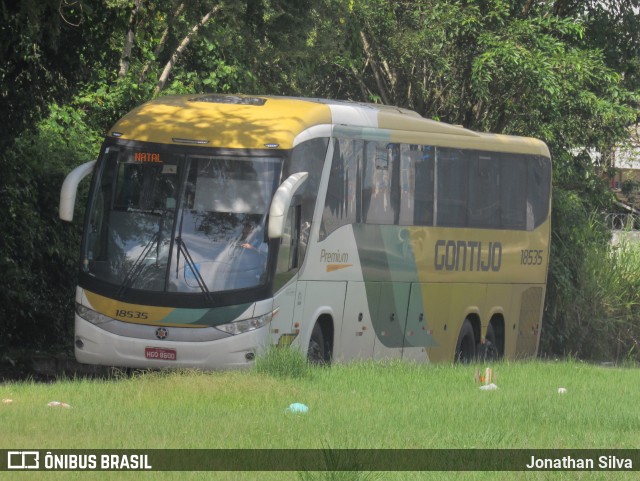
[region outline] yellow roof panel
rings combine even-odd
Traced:
[[[442,146],[537,154],[549,157],[547,146],[539,140],[520,137],[480,133],[456,126],[424,118],[412,111],[383,105],[324,99],[216,94],[197,94],[163,97],[146,103],[127,114],[113,127],[110,134],[119,133],[119,138],[169,144],[176,143],[176,139],[208,147],[259,149],[270,148],[289,149],[293,147],[295,138],[302,132],[315,125],[333,125],[341,131],[345,129],[364,129],[356,135],[365,136],[365,130],[375,132],[375,138],[386,138],[390,141]]]
[[[116,123],[110,134],[116,132],[121,134],[120,138],[125,139],[162,143],[175,143],[174,139],[185,139],[193,141],[206,141],[202,146],[213,147],[240,148],[263,148],[267,145],[276,145],[281,149],[292,148],[294,137],[310,126],[331,123],[331,114],[329,106],[300,99],[260,97],[253,103],[244,100],[254,98],[246,97],[226,97],[233,99],[240,99],[240,102],[206,101],[207,95],[192,95],[190,96],[168,96],[151,101],[133,110]]]

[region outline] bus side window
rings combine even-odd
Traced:
[[[550,174],[551,170],[549,160],[543,157],[531,158],[527,165],[528,170],[527,177],[527,206],[531,211],[530,215],[531,219],[527,218],[527,230],[531,230],[543,223],[547,216],[549,207],[548,203],[550,195]]]
[[[468,155],[463,149],[439,148],[437,152],[436,164],[437,174],[436,225],[450,227],[467,227],[468,166]]]
[[[501,227],[505,229],[522,230],[526,230],[527,204],[527,172],[526,159],[524,156],[515,154],[502,154],[500,176],[500,195],[501,217]]]
[[[333,157],[331,167],[329,183],[326,196],[320,231],[320,241],[325,238],[339,227],[359,221],[360,188],[359,167],[362,161],[363,149],[363,141],[359,140],[339,138],[335,140]]]
[[[305,256],[310,234],[310,230],[318,195],[320,179],[320,175],[312,174],[322,172],[329,142],[329,138],[316,138],[302,143],[294,147],[291,158],[291,162],[283,178],[286,178],[292,174],[298,172],[308,172],[312,173],[307,179],[296,195],[300,196],[301,211],[301,224],[300,243],[298,255],[301,263]]]
[[[495,229],[500,228],[500,159],[494,157],[491,152],[484,152],[472,151],[467,153],[469,178],[468,183],[468,226],[473,227]]]
[[[430,146],[410,145],[404,144],[401,150],[401,196],[400,225],[413,225],[428,226],[433,225],[434,191],[434,174],[435,148]]]
[[[362,190],[362,216],[365,223],[372,224],[391,225],[399,223],[401,205],[400,192],[400,144],[370,141],[365,143],[365,157],[363,163]]]

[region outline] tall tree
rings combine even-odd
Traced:
[[[50,97],[64,95],[68,81],[76,75],[78,64],[60,45],[77,36],[77,27],[69,26],[70,18],[76,19],[76,12],[66,9],[63,18],[59,0],[27,0],[23,1],[1,0],[0,7],[0,110],[3,117],[0,128],[0,148],[10,142],[13,135],[34,122],[44,111]]]
[[[159,78],[155,91],[156,94],[163,90],[165,85],[174,66],[189,44],[191,40],[206,23],[219,11],[222,5],[215,5],[212,9],[205,14],[187,33],[175,49],[166,64]]]

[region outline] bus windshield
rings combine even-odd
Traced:
[[[83,270],[90,276],[117,286],[122,294],[128,289],[182,293],[206,293],[255,287],[266,283],[266,269],[269,250],[265,235],[266,214],[280,174],[282,162],[279,158],[220,155],[200,149],[183,150],[179,147],[159,149],[136,143],[133,147],[117,145],[105,149],[98,169],[88,219],[83,256]]]

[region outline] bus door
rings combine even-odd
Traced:
[[[296,303],[299,307],[303,303],[305,285],[298,293],[297,276],[301,260],[300,246],[301,234],[301,207],[299,203],[293,201],[286,215],[278,252],[276,271],[274,282],[274,309],[276,313],[272,321],[270,333],[272,337],[271,342],[277,343],[282,335],[289,336],[296,332],[294,313]],[[288,342],[292,341],[290,337]]]
[[[427,348],[436,345],[432,335],[432,327],[429,322],[425,307],[423,300],[423,290],[427,286],[419,283],[412,283],[410,292],[406,326],[404,333],[402,358],[405,360],[413,360],[419,362],[428,361]]]
[[[348,282],[344,313],[341,334],[341,347],[340,352],[337,358],[342,361],[370,359],[373,353],[375,336],[367,296],[369,291],[366,287],[364,282]]]

